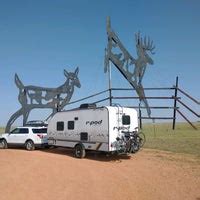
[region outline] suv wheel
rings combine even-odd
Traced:
[[[29,151],[31,151],[35,149],[35,146],[32,140],[28,140],[25,144],[25,148]]]
[[[1,139],[3,140],[0,140],[0,147],[1,149],[5,149],[8,148],[7,141],[5,139]]]

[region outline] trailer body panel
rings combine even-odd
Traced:
[[[112,151],[116,151],[116,146],[112,144],[114,144],[117,138],[122,136],[124,130],[134,131],[137,126],[138,128],[138,119],[136,110],[132,108],[119,107],[115,106],[106,106],[104,107],[84,109],[77,109],[66,111],[59,112],[54,115],[50,121],[48,127],[48,141],[49,145],[74,148],[79,143],[83,144],[86,150],[92,150],[109,152]]]

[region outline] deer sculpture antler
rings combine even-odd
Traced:
[[[140,35],[140,32],[136,33],[135,35],[137,55],[137,59],[133,58],[129,52],[126,49],[116,34],[112,29],[111,26],[110,19],[108,16],[107,21],[107,28],[108,42],[105,55],[105,65],[104,72],[107,72],[108,70],[109,65],[109,61],[113,63],[127,80],[136,91],[139,97],[140,101],[142,101],[144,104],[147,110],[148,116],[152,114],[145,96],[144,89],[142,85],[142,81],[147,65],[153,65],[153,59],[148,55],[148,51],[152,54],[154,54],[153,50],[155,49],[155,45],[154,47],[153,42],[150,38],[151,37],[146,37],[142,38]],[[130,66],[133,66],[133,72],[131,69],[130,71]]]
[[[149,36],[148,39],[145,35],[144,40],[143,42],[143,38],[140,36],[140,32],[139,31],[136,35],[135,33],[135,38],[137,46],[139,46],[145,50],[150,51],[152,55],[153,54],[154,54],[156,53],[152,51],[155,49],[155,45],[153,45],[153,40],[151,40]]]

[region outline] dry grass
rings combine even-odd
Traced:
[[[0,127],[0,134],[3,133],[4,133],[5,129],[6,128]]]
[[[195,123],[196,127],[198,127],[198,130],[195,130],[187,124],[185,123],[178,123],[176,127],[176,130],[172,130],[171,126],[173,125],[169,124],[152,124],[144,125],[143,132],[145,133],[147,141],[146,140],[145,148],[149,148],[154,149],[169,151],[177,153],[183,153],[192,154],[200,158],[200,123]]]

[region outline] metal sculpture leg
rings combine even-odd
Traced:
[[[22,115],[23,115],[23,109],[22,108],[20,109],[12,115],[7,123],[5,131],[7,133],[9,133],[12,125],[16,120],[18,118]]]
[[[23,112],[23,126],[25,126],[27,122],[29,114],[30,114],[30,110],[29,109]]]

